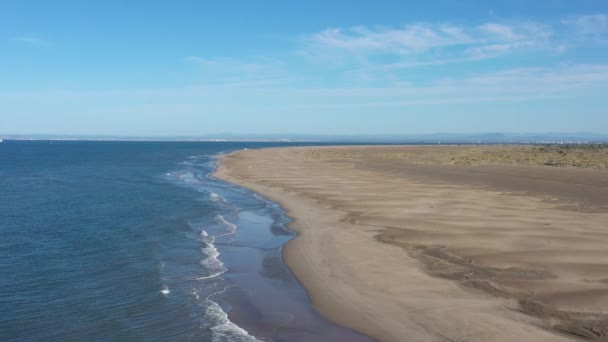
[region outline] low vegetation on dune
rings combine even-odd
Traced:
[[[384,149],[376,153],[348,150],[343,151],[335,150],[330,151],[322,150],[311,151],[306,154],[310,158],[323,158],[339,160],[380,159],[398,159],[413,163],[432,164],[471,165],[489,165],[494,164],[563,167],[591,168],[602,169],[608,168],[608,144],[556,144],[554,145],[495,145],[473,146],[418,146],[412,149],[396,146],[388,150]]]
[[[506,147],[478,148],[451,152],[451,161],[457,165],[498,164],[529,165],[540,165],[558,167],[604,168],[608,168],[608,144],[589,144],[587,145],[554,145],[511,147]]]

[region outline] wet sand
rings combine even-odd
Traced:
[[[310,294],[314,307],[324,316],[338,323],[383,341],[564,341],[582,338],[607,339],[608,332],[608,172],[604,170],[544,166],[496,165],[480,162],[475,165],[458,165],[458,152],[471,147],[431,146],[331,147],[280,148],[238,152],[224,158],[218,170],[217,177],[252,189],[282,205],[294,220],[289,226],[300,234],[284,248],[285,261]]]

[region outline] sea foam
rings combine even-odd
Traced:
[[[210,199],[217,202],[226,202],[226,201],[223,197],[216,193],[212,192],[209,195]]]
[[[219,235],[222,236],[228,235],[230,234],[234,234],[238,228],[239,227],[235,224],[228,221],[221,215],[217,215],[216,217],[218,222],[220,223],[226,228],[227,232],[226,234]]]
[[[259,342],[261,341],[252,336],[246,331],[229,320],[227,313],[223,311],[219,304],[209,299],[205,300],[206,312],[205,316],[215,324],[209,329],[213,332],[212,341],[217,342],[231,341],[238,342]]]
[[[215,238],[212,236],[208,236],[208,233],[205,231],[201,231],[201,236],[205,245],[202,249],[202,251],[207,257],[200,262],[210,273],[210,275],[202,277],[196,278],[199,280],[214,278],[226,272],[227,269],[219,258],[220,253],[214,244]]]

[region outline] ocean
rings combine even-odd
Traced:
[[[235,150],[287,145],[262,143],[190,142],[5,141],[0,144],[0,321],[0,341],[367,341],[366,337],[325,320],[312,309],[308,295],[283,263],[282,246],[295,235],[285,226],[289,221],[281,207],[248,190],[214,179],[215,156]]]

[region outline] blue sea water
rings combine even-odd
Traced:
[[[256,143],[6,141],[0,147],[0,341],[365,341],[366,337],[328,322],[314,312],[306,293],[282,262],[282,245],[294,236],[285,226],[289,221],[280,207],[248,190],[211,178],[216,154],[230,151],[281,145]]]

